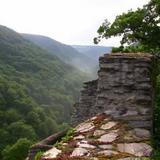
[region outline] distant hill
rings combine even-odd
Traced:
[[[31,41],[36,44],[45,49],[50,53],[57,56],[58,57],[63,61],[66,63],[71,65],[84,72],[91,73],[96,64],[95,59],[83,54],[79,52],[74,48],[73,47],[62,43],[48,37],[39,35],[23,34],[22,35],[23,37]]]
[[[76,45],[72,45],[72,47],[76,49],[78,52],[82,53],[87,56],[97,61],[98,61],[99,57],[106,53],[110,53],[112,48],[113,47],[98,46],[90,46]]]
[[[2,160],[6,159],[12,151],[15,146],[20,147],[23,143],[28,144],[54,133],[63,128],[64,129],[69,121],[72,110],[73,104],[78,95],[83,81],[86,80],[86,75],[75,68],[65,63],[53,54],[50,54],[46,49],[42,48],[26,39],[18,33],[4,26],[0,26],[0,156]]]

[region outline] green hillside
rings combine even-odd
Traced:
[[[65,127],[70,120],[70,115],[74,101],[78,95],[82,83],[86,77],[79,71],[63,62],[53,55],[49,54],[46,50],[39,47],[27,40],[18,33],[3,26],[0,26],[0,127],[0,158],[2,154],[3,156],[2,160],[14,160],[13,157],[9,158],[10,152],[11,154],[16,147],[26,148],[26,145],[43,138]],[[28,138],[26,139],[20,139],[22,138]]]
[[[64,62],[73,66],[74,67],[78,68],[77,69],[92,75],[94,71],[94,68],[96,64],[96,62],[93,57],[88,57],[88,56],[84,54],[79,52],[74,48],[73,47],[62,43],[48,37],[39,35],[26,34],[22,34],[23,37],[31,41],[36,44],[45,49],[50,53],[53,55],[55,55],[59,58]]]

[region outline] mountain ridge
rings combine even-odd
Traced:
[[[57,56],[58,57],[64,62],[71,65],[84,72],[88,74],[90,78],[95,78],[96,73],[98,69],[98,58],[105,53],[110,51],[111,49],[111,47],[98,46],[90,46],[72,45],[67,45],[63,43],[57,41],[49,37],[41,35],[27,34],[22,34],[23,37],[27,39],[45,49],[50,53]]]
[[[109,53],[111,52],[112,46],[106,46],[90,45],[72,45],[73,49],[74,48],[81,53],[85,54],[86,55],[89,57],[93,58],[98,64],[98,61],[99,57],[105,55],[103,54]]]
[[[24,38],[18,33],[2,25],[0,27],[0,127],[0,156],[2,160],[8,158],[13,160],[24,159],[27,153],[28,147],[34,142],[62,129],[67,127],[70,120],[70,114],[72,111],[73,104],[79,93],[82,83],[87,77],[86,75],[70,65],[65,63],[57,57],[51,54],[46,50]],[[14,152],[13,151],[14,147],[19,147],[18,150],[26,150],[23,154]],[[23,144],[27,144],[24,147]],[[22,156],[24,158],[18,158]]]
[[[64,44],[53,39],[49,37],[41,35],[26,34],[22,34],[23,37],[27,39],[45,49],[50,53],[57,56],[58,57],[63,61],[66,63],[71,65],[84,72],[90,73],[92,68],[94,67],[94,63],[95,63],[94,59],[91,58],[83,54],[78,52],[76,49],[69,45]]]

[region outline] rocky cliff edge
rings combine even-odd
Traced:
[[[151,156],[153,150],[150,141],[151,133],[147,130],[139,128],[132,128],[125,123],[121,121],[117,121],[110,116],[105,113],[102,113],[78,125],[67,133],[65,137],[63,137],[60,141],[55,144],[53,144],[53,148],[43,153],[40,159],[43,160],[108,160],[106,159],[115,160],[143,160],[141,159],[147,160]]]

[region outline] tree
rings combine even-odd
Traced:
[[[22,117],[18,112],[16,109],[10,108],[12,109],[9,109],[4,113],[4,117],[5,123],[10,124],[11,123],[19,120],[23,118]]]
[[[10,139],[9,136],[10,136],[8,132],[4,129],[0,129],[0,151],[8,144],[9,144]],[[1,152],[0,154],[1,156]]]
[[[31,141],[27,140],[29,139],[23,138],[21,139],[19,139],[15,144],[11,146],[7,146],[2,152],[3,159],[6,160],[24,160],[27,156],[28,150],[31,144]]]
[[[20,138],[27,138],[31,140],[35,140],[37,139],[37,135],[36,135],[35,131],[32,126],[25,124],[24,122],[18,121],[19,122],[14,122],[9,125],[7,129],[9,133],[12,138],[11,142],[14,143]]]
[[[95,38],[94,39],[94,43],[98,43],[104,38],[108,39],[109,38],[116,36],[122,36],[121,43],[122,47],[124,44],[136,46],[139,50],[139,46],[141,50],[147,51],[151,53],[160,53],[160,1],[158,0],[151,0],[148,4],[143,6],[143,8],[139,8],[135,11],[130,10],[126,13],[124,13],[121,15],[117,16],[115,20],[112,24],[107,21],[109,20],[105,20],[99,28],[97,32],[98,32],[99,36]]]

